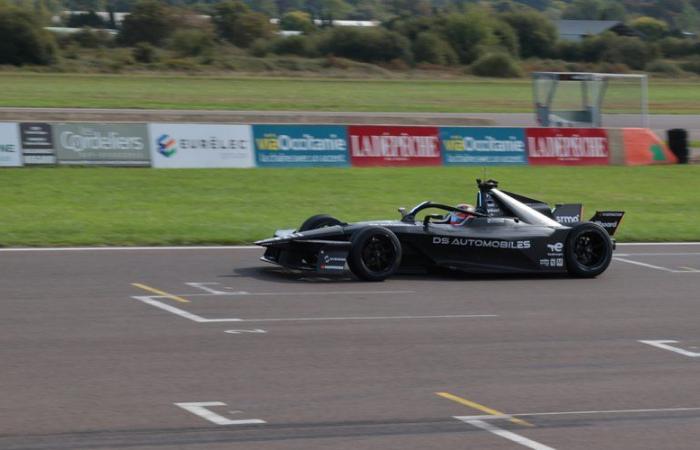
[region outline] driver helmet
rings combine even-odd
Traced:
[[[474,216],[468,212],[464,212],[452,211],[449,216],[449,223],[453,225],[457,225],[462,224],[466,220]],[[462,203],[455,206],[456,208],[467,211],[471,211],[474,209],[472,205],[466,203]]]

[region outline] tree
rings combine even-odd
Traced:
[[[146,42],[156,45],[162,44],[172,33],[175,28],[174,23],[176,18],[172,9],[168,6],[157,0],[141,0],[134,7],[131,13],[123,20],[121,29],[118,36],[118,42],[128,45],[133,45],[140,42]]]
[[[237,46],[242,47],[247,47],[255,40],[261,38],[270,38],[273,36],[274,28],[268,17],[261,13],[251,11],[247,5],[239,1],[232,1],[231,0],[216,5],[212,19],[217,30],[220,36]]]
[[[444,24],[444,34],[446,39],[457,53],[462,63],[468,64],[477,59],[480,55],[480,46],[496,45],[497,41],[492,29],[489,24],[489,18],[478,12],[471,12],[466,14],[452,14],[447,17]]]
[[[642,34],[643,38],[651,41],[655,41],[660,39],[666,35],[668,31],[668,25],[663,21],[645,16],[637,18],[630,22],[630,26],[637,31]]]
[[[553,24],[542,14],[535,11],[522,11],[524,12],[502,14],[501,17],[506,23],[510,24],[517,33],[520,50],[520,54],[523,58],[534,57],[546,57],[550,55],[557,40],[557,32]]]
[[[0,3],[0,64],[11,64],[15,65],[32,64],[44,65],[53,62],[56,51],[55,42],[52,35],[43,29],[42,25],[33,13],[28,10]]]
[[[309,33],[315,29],[315,26],[311,18],[310,14],[302,11],[291,11],[284,14],[280,20],[279,26],[283,30],[289,30],[300,31],[305,33]]]

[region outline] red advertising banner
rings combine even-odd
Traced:
[[[526,132],[529,164],[534,165],[609,165],[610,154],[608,137],[605,129],[595,128],[528,128]]]
[[[353,166],[436,166],[442,164],[439,139],[439,131],[437,127],[370,126],[348,126],[348,137],[350,144],[351,161]]]

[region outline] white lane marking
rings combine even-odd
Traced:
[[[262,247],[256,246],[240,245],[242,246],[167,246],[157,247],[144,246],[132,247],[100,247],[36,247],[0,248],[0,252],[68,252],[91,251],[123,251],[162,250],[250,250],[255,249],[262,250]]]
[[[56,251],[60,252],[65,251],[128,251],[151,250],[250,250],[255,249],[262,250],[260,246],[249,245],[229,246],[224,245],[220,246],[145,246],[123,247],[28,247],[0,248],[0,252],[52,252]],[[644,243],[617,243],[616,246],[671,246],[700,245],[700,242],[648,242]]]
[[[482,420],[474,419],[463,420],[459,417],[454,417],[459,420],[476,427],[489,432],[500,437],[504,438],[528,448],[535,450],[556,450],[553,448],[527,438],[521,435],[502,429]]]
[[[302,296],[325,295],[365,295],[369,294],[373,295],[382,294],[400,295],[407,294],[414,294],[416,291],[404,290],[381,290],[373,291],[369,290],[365,291],[337,291],[296,291],[274,292],[260,292],[236,291],[224,292],[215,294],[211,293],[205,294],[177,294],[177,296],[188,297],[237,296]],[[167,297],[155,295],[151,298],[165,298]]]
[[[133,298],[171,313],[198,323],[248,322],[279,322],[312,321],[373,320],[426,319],[446,319],[469,318],[479,318],[500,317],[497,315],[486,314],[476,315],[445,315],[423,316],[361,316],[339,317],[314,317],[292,318],[271,318],[253,319],[231,318],[222,318],[210,319],[194,314],[171,305],[153,299],[157,296],[134,296]]]
[[[700,273],[700,270],[690,268],[686,268],[682,270],[677,270],[664,267],[641,262],[618,257],[617,255],[613,257],[614,260],[631,264],[653,269],[670,273]]]
[[[623,256],[627,257],[640,256],[700,256],[700,252],[670,252],[666,253],[660,252],[653,253],[636,253],[616,254],[613,256]]]
[[[254,419],[232,420],[211,411],[207,409],[207,407],[218,406],[226,406],[226,403],[220,402],[184,402],[180,403],[174,403],[175,405],[188,411],[206,420],[218,425],[234,425],[257,424],[263,424],[267,422],[260,419]],[[241,411],[236,411],[237,413]]]
[[[616,246],[662,246],[666,245],[671,246],[696,245],[700,245],[700,242],[644,242],[642,243],[617,243]]]
[[[693,412],[700,411],[700,407],[683,407],[679,408],[658,408],[636,409],[597,410],[563,411],[524,413],[519,413],[503,415],[487,415],[465,416],[457,416],[454,418],[468,420],[509,419],[513,417],[531,417],[548,416],[571,415],[594,415],[617,414],[636,414],[653,413],[676,412]]]
[[[230,289],[227,291],[222,291],[208,286],[215,285],[221,286],[221,284],[217,282],[186,282],[185,284],[190,286],[196,288],[200,289],[210,294],[217,295],[249,295],[249,293],[245,291],[233,291],[231,288],[224,286],[225,289]]]
[[[696,357],[700,357],[700,353],[694,352],[687,350],[674,346],[667,344],[675,344],[680,342],[676,340],[639,340],[639,342],[662,349],[674,352],[685,356],[694,358]]]
[[[143,296],[135,296],[131,298],[133,298],[166,311],[174,314],[181,317],[191,320],[195,322],[202,323],[211,322],[211,319],[207,319],[198,315],[189,312],[168,304],[163,303],[153,299],[153,297]],[[221,319],[217,321],[234,321],[238,322],[241,319],[227,319],[221,320]]]
[[[273,318],[251,319],[241,319],[241,322],[273,322],[296,321],[341,321],[345,320],[349,321],[354,320],[405,320],[428,319],[447,319],[470,318],[483,318],[500,317],[497,315],[484,314],[480,315],[444,315],[422,316],[378,316],[334,317],[317,317],[295,318]]]
[[[232,329],[230,330],[226,330],[223,332],[230,334],[243,334],[247,333],[258,334],[266,334],[267,332],[266,330],[260,329]]]

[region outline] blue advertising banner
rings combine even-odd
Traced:
[[[493,127],[489,128],[471,127],[440,127],[440,140],[442,148],[443,160],[446,165],[508,165],[527,164],[527,150],[524,128],[505,128]]]
[[[258,167],[337,167],[349,166],[346,127],[330,125],[253,125],[253,131],[256,160]]]

